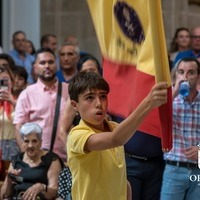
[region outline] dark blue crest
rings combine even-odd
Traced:
[[[143,28],[140,21],[138,16],[134,9],[130,7],[127,3],[120,1],[121,2],[117,2],[114,7],[114,13],[118,23],[120,27],[123,32],[129,39],[135,43],[141,44],[144,41],[145,37],[144,33]]]

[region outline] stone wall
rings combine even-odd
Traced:
[[[61,0],[57,1],[47,0],[41,0],[41,35],[45,33],[53,33],[57,35],[58,39],[58,43],[61,44],[65,37],[72,35],[76,36],[78,38],[81,49],[88,52],[92,53],[98,57],[100,57],[100,52],[95,33],[87,6],[86,1],[84,0]],[[196,4],[189,5],[189,0],[162,0],[163,16],[165,31],[167,45],[169,48],[169,45],[176,29],[177,28],[183,26],[190,28],[194,26],[200,25],[200,6]]]
[[[47,33],[53,33],[58,36],[58,40],[59,46],[67,36],[75,36],[78,38],[80,47],[82,51],[85,51],[93,54],[99,57],[100,56],[100,52],[98,44],[90,15],[87,5],[85,0],[61,0],[57,1],[47,0],[41,0],[41,35]]]
[[[190,29],[196,26],[200,26],[200,5],[198,4],[189,4],[189,0],[162,0],[163,13],[163,17],[165,30],[166,40],[168,47],[169,47],[171,41],[177,28],[180,27],[186,27]]]

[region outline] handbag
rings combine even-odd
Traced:
[[[58,120],[60,108],[61,96],[62,88],[62,84],[59,80],[58,84],[58,88],[57,97],[55,110],[54,119],[53,126],[52,135],[51,142],[50,151],[53,151],[54,144],[57,130]]]
[[[68,166],[65,166],[61,172],[60,173],[58,181],[59,186],[58,191],[58,197],[64,198],[65,200],[68,195],[68,199],[72,199],[70,198],[72,183],[72,178],[70,170]]]

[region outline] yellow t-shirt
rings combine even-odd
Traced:
[[[101,131],[89,127],[81,120],[78,126],[74,127],[71,131],[68,137],[67,147],[68,159],[68,164],[72,174],[72,199],[75,200],[123,200],[127,199],[127,185],[126,170],[124,154],[124,150],[123,146],[118,147],[100,151],[93,151],[89,153],[84,153],[84,147],[85,143],[90,135],[95,134],[100,134]],[[107,121],[111,131],[118,125],[114,122]]]

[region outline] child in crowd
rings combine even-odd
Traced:
[[[17,99],[20,93],[26,88],[27,84],[28,74],[26,70],[23,66],[16,66],[14,72],[13,70],[14,78],[14,84],[12,90],[13,96],[14,94],[15,99]]]
[[[69,85],[69,92],[71,103],[75,110],[81,117],[80,123],[72,129],[68,136],[67,145],[68,163],[72,176],[72,199],[77,200],[89,200],[93,199],[98,200],[111,200],[115,199],[122,200],[131,199],[130,188],[127,182],[126,170],[123,145],[130,139],[146,115],[154,108],[166,103],[167,99],[167,83],[164,82],[156,84],[140,104],[122,123],[118,124],[114,122],[106,120],[106,116],[108,103],[109,84],[98,74],[93,72],[79,72],[73,79]]]

